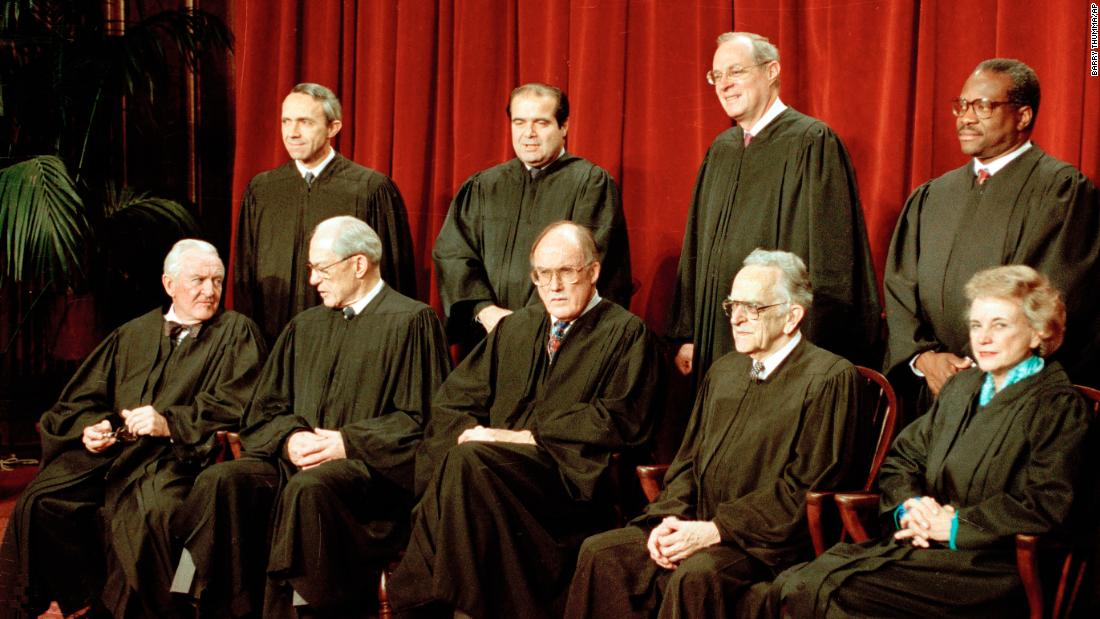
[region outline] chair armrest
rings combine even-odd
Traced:
[[[227,432],[227,440],[229,447],[234,459],[240,459],[241,455],[242,445],[239,433],[235,432]]]
[[[1039,559],[1038,555],[1039,535],[1019,534],[1016,537],[1016,547],[1017,567],[1020,578],[1024,586],[1032,619],[1041,619],[1043,615],[1043,597],[1042,584],[1039,571]]]
[[[879,493],[859,492],[857,493],[839,493],[834,497],[844,529],[854,542],[858,543],[866,541],[872,537],[868,525],[874,522],[878,509],[880,498]]]
[[[835,492],[829,491],[811,491],[806,492],[806,504],[807,522],[816,555],[821,555],[831,544],[826,541],[826,529],[835,534],[837,528],[836,515],[833,499]],[[834,535],[829,535],[830,539],[835,541]]]
[[[669,464],[654,464],[652,465],[638,465],[635,470],[641,486],[647,500],[651,502],[660,494],[664,484],[664,477],[669,467]]]

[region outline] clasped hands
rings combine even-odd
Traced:
[[[934,499],[930,497],[915,497],[904,501],[903,506],[906,512],[899,522],[901,529],[894,534],[895,540],[908,540],[913,546],[921,548],[930,548],[930,541],[942,542],[949,542],[952,523],[955,516],[955,508],[950,505],[941,505]]]
[[[328,461],[346,458],[346,451],[341,433],[337,430],[316,429],[293,432],[287,440],[286,448],[287,456],[290,462],[301,469],[309,469]]]
[[[721,537],[716,525],[710,521],[686,521],[674,516],[668,516],[663,519],[661,523],[652,530],[647,541],[647,548],[653,561],[663,568],[675,571],[678,564],[698,551],[721,542]]]
[[[135,436],[170,437],[170,431],[167,419],[150,405],[146,405],[133,409],[124,409],[119,413],[124,422],[126,431]],[[118,436],[112,432],[112,426],[109,419],[105,419],[97,423],[84,427],[82,435],[82,441],[87,450],[93,453],[100,453],[118,442]]]

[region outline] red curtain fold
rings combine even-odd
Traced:
[[[392,176],[407,200],[423,297],[437,304],[430,250],[456,188],[468,175],[512,157],[504,104],[511,88],[536,79],[560,85],[569,93],[572,106],[567,148],[610,170],[622,187],[638,290],[631,307],[659,330],[663,327],[695,173],[711,139],[730,124],[702,75],[709,69],[716,35],[729,30],[749,30],[770,37],[782,52],[781,97],[787,104],[827,122],[842,137],[853,157],[873,252],[880,272],[895,223],[906,196],[918,185],[963,163],[948,104],[978,61],[994,56],[1017,57],[1036,69],[1044,91],[1034,142],[1100,181],[1100,78],[1089,77],[1089,1],[1073,0],[1039,3],[1030,0],[917,1],[749,0],[698,3],[649,0],[465,0],[461,1],[235,0],[232,23],[236,36],[236,131],[233,191],[237,204],[250,177],[285,161],[278,121],[282,97],[299,81],[316,81],[334,88],[344,105],[344,127],[335,143],[341,154]]]

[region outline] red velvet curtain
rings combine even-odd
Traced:
[[[752,0],[693,2],[646,0],[487,0],[437,1],[236,0],[231,21],[236,34],[236,132],[233,189],[236,203],[252,175],[286,161],[277,123],[282,98],[295,83],[312,80],[332,87],[345,105],[344,127],[335,143],[341,154],[393,177],[408,204],[422,295],[437,303],[430,253],[454,191],[469,174],[512,157],[504,106],[512,87],[536,79],[562,86],[572,103],[567,149],[607,168],[621,184],[628,221],[635,278],[642,284],[631,308],[660,330],[664,322],[696,170],[712,138],[729,125],[705,79],[718,33],[735,29],[767,35],[781,50],[783,101],[826,122],[839,133],[853,157],[872,247],[880,272],[896,220],[907,195],[918,185],[963,163],[947,101],[958,94],[968,73],[982,58],[1017,57],[1036,69],[1044,91],[1034,141],[1100,181],[1100,78],[1089,77],[1089,0],[975,0],[956,2],[941,0]]]

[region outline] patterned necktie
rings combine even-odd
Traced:
[[[747,148],[753,139],[754,135],[745,131],[743,137],[744,147]]]
[[[750,372],[750,377],[753,382],[759,382],[763,380],[763,376],[765,368],[764,364],[758,360],[754,360]]]
[[[304,179],[307,185],[307,187],[311,188],[312,184],[316,178],[313,172],[305,172]]]
[[[991,176],[991,175],[987,169],[981,168],[977,175],[977,181],[979,185],[983,185]]]
[[[354,309],[350,306],[346,306],[340,310],[345,320],[349,321],[355,317],[356,313]]]
[[[565,321],[559,321],[555,320],[550,333],[547,348],[552,361],[556,353],[560,348],[567,329],[570,323]]]

